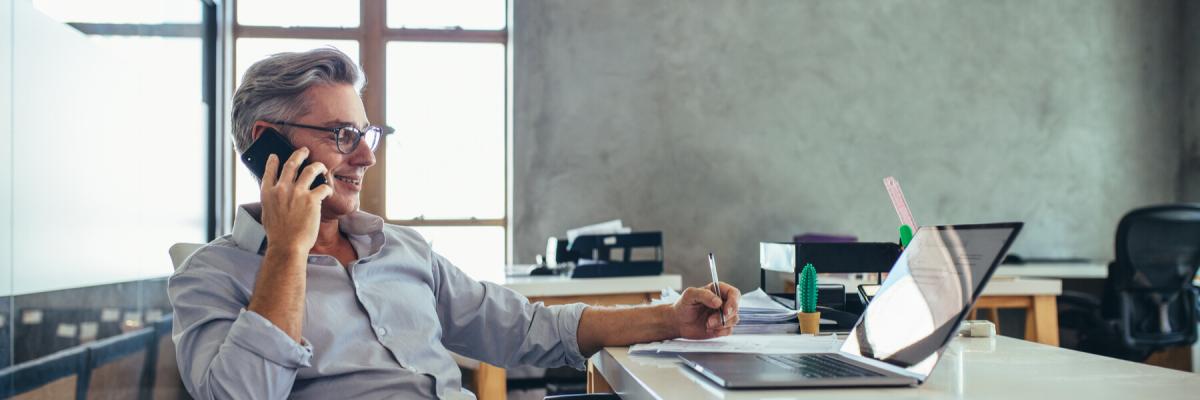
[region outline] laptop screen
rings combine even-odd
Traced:
[[[957,330],[962,318],[974,302],[987,279],[1006,251],[1020,229],[1021,223],[921,227],[900,256],[887,277],[842,346],[840,351],[871,358],[904,368],[926,378],[937,362],[941,350]]]

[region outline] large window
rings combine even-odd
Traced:
[[[502,278],[507,257],[507,150],[506,146],[507,6],[505,0],[238,0],[236,4],[235,81],[254,62],[273,53],[331,46],[344,51],[362,65],[368,77],[362,98],[370,121],[385,123],[398,129],[377,150],[378,164],[368,172],[361,202],[363,210],[385,217],[391,223],[412,226],[424,235],[438,252],[478,279]],[[244,167],[238,165],[236,177],[235,202],[240,204],[259,200],[257,183]]]
[[[208,6],[198,0],[129,0],[98,5],[84,0],[15,1],[12,31],[12,194],[7,198],[15,211],[13,245],[13,277],[19,294],[168,276],[173,270],[161,254],[175,242],[203,242],[208,234],[210,105],[206,100],[203,10]],[[61,251],[67,242],[71,251]]]
[[[213,213],[215,111],[216,3],[199,0],[15,0],[0,4],[0,309],[0,367],[14,366],[0,376],[0,399],[34,388],[27,380],[49,369],[64,373],[83,365],[65,362],[64,354],[122,354],[108,349],[137,349],[127,337],[103,340],[126,332],[142,338],[156,332],[169,343],[169,330],[155,329],[171,311],[164,284],[174,268],[166,250],[176,242],[207,242],[217,231]],[[109,376],[134,376],[132,383],[119,379],[93,379],[87,393],[108,397],[136,397],[140,362],[155,359],[141,350],[135,363],[94,359],[96,370],[120,371]],[[65,397],[52,389],[23,397]],[[159,371],[160,382],[169,387],[171,376]]]

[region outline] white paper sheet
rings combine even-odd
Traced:
[[[725,353],[793,354],[798,353],[812,353],[836,351],[844,337],[839,335],[822,335],[818,336],[790,334],[782,335],[742,335],[736,334],[718,338],[703,340],[696,340],[678,339],[635,345],[630,347],[629,353],[633,355],[710,352]]]

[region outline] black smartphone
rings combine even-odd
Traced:
[[[242,155],[241,159],[261,183],[266,169],[266,163],[270,154],[275,154],[279,160],[277,176],[281,173],[284,164],[295,150],[294,146],[279,132],[275,128],[267,127],[260,136]],[[316,177],[310,189],[314,189],[328,181],[324,173]],[[301,166],[298,174],[311,163],[311,159],[305,159]]]

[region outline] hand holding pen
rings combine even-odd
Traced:
[[[714,254],[710,252],[708,255],[708,260],[712,283],[712,290],[723,302],[725,297],[721,295],[719,288],[719,280],[716,267],[716,263]],[[724,313],[720,313],[720,320],[722,326],[726,325],[726,319]]]
[[[736,287],[714,280],[714,283],[703,287],[695,287],[687,288],[681,295],[680,299],[671,307],[678,330],[674,336],[690,339],[704,339],[729,335],[737,324],[739,320],[737,311],[741,293]],[[715,271],[715,261],[709,267]]]

